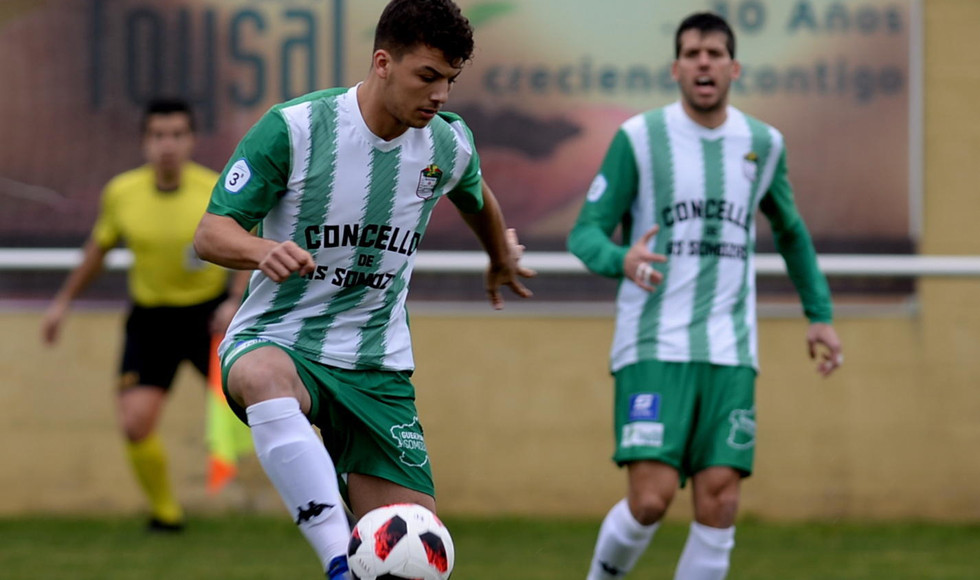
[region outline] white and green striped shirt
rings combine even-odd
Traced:
[[[321,91],[271,108],[244,137],[215,187],[208,212],[232,217],[247,230],[257,226],[259,236],[279,241],[292,240],[312,254],[318,267],[310,277],[294,275],[279,285],[257,271],[252,275],[244,303],[234,318],[221,348],[222,353],[250,339],[266,339],[324,364],[351,369],[411,370],[414,366],[405,302],[416,253],[436,202],[446,195],[463,211],[474,212],[482,208],[481,179],[478,158],[469,129],[456,115],[441,113],[424,128],[411,130],[388,142],[371,133],[360,113],[355,88]]]
[[[588,193],[576,226],[569,236],[569,248],[592,272],[620,278],[627,249],[656,223],[660,228],[651,249],[668,257],[667,263],[654,265],[665,277],[657,291],[650,294],[625,277],[617,295],[617,318],[611,357],[612,371],[642,360],[697,361],[725,365],[758,367],[754,259],[756,210],[760,209],[771,221],[778,251],[783,255],[811,322],[830,322],[832,309],[826,280],[817,268],[816,255],[806,227],[796,210],[787,174],[783,137],[777,130],[730,107],[724,125],[710,130],[689,119],[680,102],[630,118],[621,126]],[[623,225],[624,243],[619,246],[610,239],[618,225]]]

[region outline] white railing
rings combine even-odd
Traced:
[[[980,277],[980,256],[922,255],[851,255],[824,255],[819,257],[820,268],[828,275],[836,276],[963,277]],[[0,271],[63,271],[72,268],[80,261],[82,254],[80,249],[8,249],[0,249]],[[486,256],[481,252],[423,251],[417,257],[415,271],[421,273],[481,273],[486,265]],[[529,252],[524,255],[523,264],[543,274],[587,274],[586,270],[576,258],[564,252]],[[780,256],[773,254],[760,254],[756,256],[756,272],[762,276],[785,275],[785,267]],[[106,256],[106,269],[124,270],[132,264],[132,255],[127,249],[115,249]]]

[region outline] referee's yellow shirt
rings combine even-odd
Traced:
[[[92,233],[92,239],[103,249],[113,248],[121,241],[133,252],[134,262],[128,277],[129,292],[134,302],[142,306],[185,306],[202,303],[219,296],[226,289],[227,269],[199,260],[192,246],[195,229],[206,209],[218,174],[196,163],[186,163],[183,168],[178,190],[164,192],[157,190],[153,168],[147,165],[122,173],[111,180],[103,190],[100,212]]]

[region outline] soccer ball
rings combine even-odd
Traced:
[[[454,545],[448,530],[440,520],[428,509],[416,504],[396,504],[378,508],[367,513],[355,524],[348,547],[348,564],[354,580],[445,580],[450,577],[454,562]]]

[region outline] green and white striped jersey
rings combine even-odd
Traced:
[[[247,230],[257,226],[259,236],[279,241],[291,240],[312,253],[317,265],[315,272],[305,277],[294,275],[278,285],[259,271],[253,272],[244,302],[235,317],[220,348],[222,353],[250,339],[266,339],[322,363],[346,369],[411,370],[414,366],[405,302],[416,253],[436,202],[447,195],[462,212],[477,212],[483,207],[479,161],[469,128],[454,114],[441,113],[424,128],[414,128],[388,142],[372,134],[361,115],[353,88],[317,92],[271,108],[243,138],[215,187],[208,212],[232,217]]]
[[[812,241],[796,209],[788,179],[783,136],[775,129],[729,106],[726,123],[711,130],[692,121],[679,102],[635,116],[624,123],[614,138],[600,170],[592,184],[576,224],[569,237],[569,248],[592,272],[623,279],[618,289],[616,326],[611,354],[612,371],[641,360],[696,361],[758,368],[754,257],[757,208],[770,219],[777,246],[803,302],[805,313],[812,322],[831,322],[832,308],[827,281],[818,268]],[[653,265],[665,276],[662,284],[651,294],[623,276],[623,260],[629,247],[656,223],[660,229],[650,249],[667,257],[667,263]],[[610,238],[619,224],[623,227],[623,245],[615,244]]]

